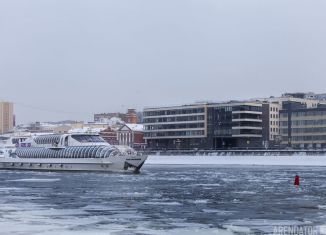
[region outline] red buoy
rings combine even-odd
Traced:
[[[295,177],[294,184],[297,188],[298,187],[300,186],[300,178],[297,174]]]

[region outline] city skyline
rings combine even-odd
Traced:
[[[96,113],[80,113],[71,111],[59,110],[51,110],[46,107],[36,107],[32,105],[17,103],[19,104],[6,100],[7,101],[2,100],[2,101],[11,103],[15,106],[26,108],[32,110],[36,110],[40,112],[54,113],[58,113],[64,115],[63,119],[49,120],[31,120],[27,122],[21,123],[17,123],[17,116],[15,112],[13,113],[15,117],[15,121],[17,125],[34,123],[37,122],[44,122],[44,123],[72,121],[80,122],[93,122],[96,115],[115,114],[119,114],[124,115],[130,110],[134,109],[134,107],[127,108],[129,109],[116,111],[108,110]],[[318,100],[325,103],[326,93],[317,94],[313,92],[300,92],[288,93],[289,92],[274,96],[256,97],[249,97],[242,99],[236,100],[231,97],[227,100],[210,100],[194,101],[186,103],[179,103],[158,105],[158,104],[150,106],[144,106],[139,109],[135,109],[136,112],[141,113],[146,109],[151,108],[172,107],[177,106],[181,106],[185,105],[185,106],[197,104],[201,104],[208,103],[206,104],[233,103],[242,102],[261,101],[265,100],[267,101],[274,98],[278,98],[289,95],[291,97],[298,95],[304,95],[307,99]],[[77,119],[69,118],[69,115],[76,114],[86,114],[90,116],[89,119]],[[322,97],[316,98],[308,98],[308,95],[317,95]]]
[[[14,102],[17,124],[32,121],[53,121],[66,119],[83,120],[90,120],[94,113],[113,111],[125,112],[130,107],[141,111],[142,107],[170,104],[190,103],[194,101],[211,100],[245,99],[253,97],[268,97],[286,92],[311,91],[318,93],[324,93],[326,68],[324,60],[326,53],[326,29],[322,24],[326,19],[324,12],[326,2],[258,1],[254,0],[246,1],[167,1],[162,2],[142,1],[72,1],[68,2],[38,1],[0,1],[0,30],[3,34],[0,38],[0,74],[2,89],[0,99]]]

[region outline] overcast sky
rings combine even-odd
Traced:
[[[326,92],[326,0],[320,0],[163,0],[0,0],[0,99],[15,102],[15,111],[18,123],[37,121],[74,119],[79,120],[92,120],[92,113],[103,112],[125,111],[129,107],[141,109],[145,106],[152,106],[185,103],[206,100],[223,100],[278,95],[284,92],[303,91]]]

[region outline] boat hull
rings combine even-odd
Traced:
[[[104,158],[78,158],[74,159],[68,158],[45,158],[47,159],[39,158],[0,158],[0,169],[21,170],[30,170],[53,171],[89,171],[112,172],[131,172],[138,173],[140,169],[146,160],[148,156],[114,156],[116,157]]]

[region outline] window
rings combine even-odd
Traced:
[[[98,142],[105,142],[104,139],[103,140],[100,136],[94,135],[72,135],[72,138],[82,143],[86,143],[93,142],[91,143]]]

